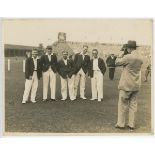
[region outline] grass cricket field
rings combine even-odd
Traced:
[[[23,70],[22,72],[23,64],[22,60],[25,58],[18,58],[17,60],[14,58],[10,58],[11,65],[11,69],[9,72],[7,69],[7,58],[5,58],[5,132],[23,132],[30,133],[28,132],[41,133],[105,133],[127,133],[131,132],[127,129],[123,130],[115,129],[115,124],[117,120],[117,111],[118,97],[119,93],[117,88],[121,73],[121,68],[116,68],[114,81],[110,81],[108,77],[108,68],[104,77],[104,98],[102,102],[92,101],[89,100],[91,97],[91,87],[89,78],[86,79],[86,96],[88,100],[82,100],[78,98],[76,101],[70,101],[69,99],[66,101],[61,101],[60,84],[60,79],[57,75],[56,96],[59,101],[53,102],[42,103],[42,78],[39,82],[39,85],[37,93],[37,103],[32,103],[22,104],[22,96],[23,96],[25,80]],[[138,111],[136,117],[136,128],[133,133],[151,133],[151,81],[149,77],[148,82],[144,82],[144,68],[142,74],[142,84],[141,89],[138,96]]]

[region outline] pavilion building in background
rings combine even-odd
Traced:
[[[9,44],[5,44],[4,47],[4,56],[7,57],[24,57],[27,55],[25,54],[32,51],[32,49],[38,49],[39,53],[39,55],[42,55],[43,51],[44,53],[44,48],[42,44],[39,44],[38,48],[37,46],[29,46],[19,45]]]

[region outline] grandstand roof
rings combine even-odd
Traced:
[[[39,48],[36,46],[37,47],[33,46],[27,46],[21,45],[9,44],[5,44],[4,47],[6,49],[11,49],[24,50],[32,50],[34,48]]]

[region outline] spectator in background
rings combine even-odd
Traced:
[[[22,103],[25,104],[28,100],[29,94],[31,90],[31,101],[32,103],[36,103],[36,94],[38,86],[38,81],[41,77],[42,75],[41,64],[40,59],[37,58],[38,52],[38,51],[34,49],[33,51],[32,49],[32,57],[28,57],[26,60],[25,69],[25,79],[26,77],[25,85],[25,89],[24,91]]]
[[[103,98],[103,77],[105,73],[106,69],[106,67],[103,59],[99,57],[98,56],[98,51],[97,49],[93,49],[92,51],[93,59],[91,59],[89,67],[89,74],[88,74],[91,78],[91,84],[92,92],[92,96],[91,100],[95,100],[98,99],[99,103]]]
[[[83,51],[80,53],[75,54],[74,62],[75,66],[75,85],[74,89],[75,87],[74,93],[75,91],[75,97],[77,97],[77,91],[79,82],[80,80],[80,98],[85,100],[86,99],[85,94],[85,89],[86,75],[88,71],[88,69],[90,62],[90,57],[91,56],[87,55],[88,50],[88,46],[86,45],[83,46]]]
[[[148,63],[149,63],[145,71],[145,78],[144,82],[147,82],[149,74],[151,78],[151,59],[150,61],[151,57],[150,55],[149,58]]]
[[[64,51],[62,53],[63,57],[60,61],[59,59],[58,66],[58,72],[60,76],[61,82],[61,89],[62,99],[60,100],[66,100],[67,98],[67,82],[68,84],[69,94],[70,100],[73,100],[71,101],[75,100],[74,87],[74,77],[75,79],[74,70],[74,63],[72,59],[68,59],[68,52]]]
[[[148,80],[148,78],[149,74],[151,78],[151,64],[149,64],[146,69],[145,72],[145,78],[144,82],[147,82]]]
[[[135,114],[137,111],[137,97],[141,84],[141,67],[143,63],[141,56],[136,53],[136,41],[128,41],[127,48],[127,50],[128,54],[124,53],[126,52],[124,51],[117,57],[115,65],[118,66],[123,66],[123,70],[121,76],[118,87],[119,91],[118,111],[118,116],[117,123],[115,127],[120,129],[124,129],[125,128],[126,114],[128,110],[129,112],[128,127],[130,130],[134,130],[135,126]]]
[[[109,79],[112,80],[114,79],[115,68],[115,64],[116,56],[114,54],[110,54],[112,55],[108,56],[107,60],[106,58],[106,63],[109,69]]]

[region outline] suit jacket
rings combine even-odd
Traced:
[[[103,59],[102,58],[98,58],[98,66],[103,75],[105,74],[106,70],[106,66]],[[89,67],[89,74],[88,75],[92,78],[94,76],[93,65],[93,59],[91,59]]]
[[[73,60],[69,59],[67,59],[67,65],[65,65],[65,63],[63,59],[61,59],[58,63],[58,69],[57,67],[59,75],[63,78],[65,78],[63,79],[67,78],[67,75],[70,79],[71,78],[75,71],[74,72],[75,67],[74,69],[74,64]]]
[[[141,67],[143,63],[141,56],[136,54],[136,51],[134,51],[130,54],[126,55],[125,56],[121,58],[117,58],[116,60],[116,64],[114,65],[119,66],[123,66],[123,70],[121,76],[118,87],[118,89],[126,91],[138,91],[141,85]]]
[[[57,71],[57,57],[54,53],[52,56],[51,54],[51,61],[49,61],[48,56],[49,55],[42,55],[41,58],[42,71],[45,72],[51,67],[51,68],[55,74]]]
[[[106,59],[106,63],[108,67],[115,67],[115,64],[116,56],[114,56],[113,60],[111,56],[110,56]]]
[[[84,60],[82,56],[82,55],[78,53],[79,54],[75,54],[74,62],[75,66],[75,74],[77,74],[81,68],[82,68],[85,74],[89,71],[88,70],[90,62],[90,56],[89,55],[85,55]]]
[[[27,79],[31,78],[29,77],[32,76],[34,71],[34,63],[33,58],[30,57],[26,59],[25,66],[25,78]],[[37,59],[37,76],[39,80],[42,76],[41,63],[40,59]]]

